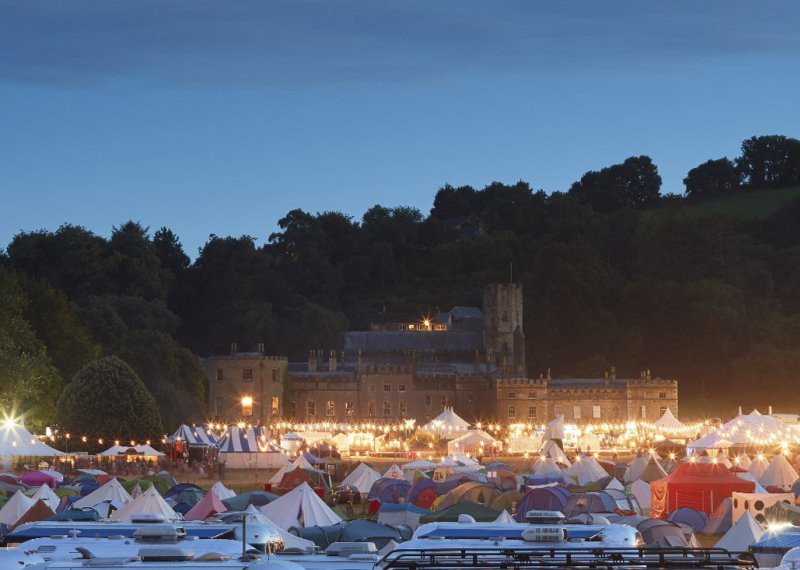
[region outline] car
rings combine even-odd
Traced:
[[[339,485],[332,494],[332,499],[335,504],[348,504],[346,503],[360,504],[361,500],[361,494],[357,487],[350,485]]]

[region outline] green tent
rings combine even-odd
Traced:
[[[420,523],[437,522],[457,522],[460,515],[465,514],[472,516],[477,522],[489,522],[493,521],[500,515],[500,511],[469,501],[461,501],[454,506],[431,513],[420,518]]]

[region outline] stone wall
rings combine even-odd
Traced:
[[[240,420],[252,422],[268,423],[282,417],[283,413],[284,384],[286,380],[288,364],[285,357],[262,355],[254,353],[245,353],[205,358],[201,361],[206,373],[208,385],[208,413],[211,418],[232,422]],[[248,405],[248,397],[252,403]]]

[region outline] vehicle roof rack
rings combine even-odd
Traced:
[[[635,567],[641,569],[704,569],[721,570],[727,568],[759,568],[753,554],[747,552],[733,553],[721,548],[681,548],[677,547],[661,548],[543,548],[511,547],[499,545],[495,547],[449,547],[410,549],[399,549],[386,555],[377,565],[384,570],[399,569],[426,570],[431,569],[443,570],[468,568],[513,570],[522,569],[555,569],[608,570]]]

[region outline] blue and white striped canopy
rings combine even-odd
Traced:
[[[281,452],[280,447],[275,444],[266,432],[262,426],[258,426],[243,428],[233,425],[228,427],[228,431],[220,440],[218,444],[221,453],[251,452]]]
[[[219,439],[211,430],[208,426],[189,426],[183,423],[174,434],[168,439],[171,441],[181,440],[186,442],[190,445],[205,445],[207,446],[218,445]]]

